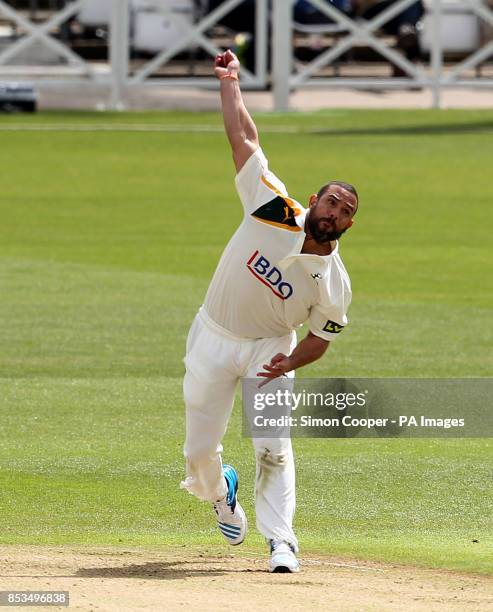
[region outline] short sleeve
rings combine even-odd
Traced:
[[[262,206],[278,196],[287,197],[287,191],[285,185],[268,169],[268,161],[261,148],[258,148],[249,158],[235,177],[236,188],[246,213],[251,214]]]
[[[347,313],[351,298],[351,294],[345,294],[337,303],[325,308],[319,304],[314,305],[310,310],[309,321],[309,329],[311,333],[327,341],[332,341],[336,339],[344,329],[348,323]]]

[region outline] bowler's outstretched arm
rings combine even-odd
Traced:
[[[237,172],[239,172],[247,160],[256,150],[259,146],[258,132],[256,126],[247,110],[242,97],[239,81],[240,63],[235,54],[229,50],[215,57],[215,74],[220,81],[220,85],[222,108],[225,129],[231,146],[234,161]]]

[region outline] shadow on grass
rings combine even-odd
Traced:
[[[337,129],[338,128],[317,129],[309,130],[310,134],[321,136],[373,136],[400,135],[404,136],[415,135],[445,135],[465,133],[493,132],[493,121],[486,121],[470,123],[428,124],[401,126],[391,126],[375,128],[357,128],[353,129],[349,128]]]

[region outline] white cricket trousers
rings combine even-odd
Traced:
[[[186,478],[180,486],[204,501],[214,502],[224,497],[227,491],[222,469],[222,439],[226,431],[233,406],[235,393],[240,377],[255,378],[276,353],[290,354],[296,345],[296,333],[292,332],[284,336],[254,340],[237,337],[213,322],[202,306],[190,329],[187,340],[185,361],[186,371],[183,386],[186,411],[186,438],[184,446],[184,454],[186,461]],[[253,440],[256,456],[255,506],[257,528],[266,539],[286,540],[298,551],[298,543],[291,526],[295,510],[295,471],[292,447],[290,438],[262,438]]]

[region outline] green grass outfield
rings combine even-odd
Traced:
[[[222,250],[240,220],[242,211],[234,191],[232,163],[218,114],[60,114],[0,117],[2,187],[0,206],[0,543],[154,545],[223,545],[209,508],[177,488],[183,473],[182,359],[186,334]],[[491,249],[493,142],[493,112],[469,111],[340,111],[300,115],[260,115],[256,117],[272,169],[283,178],[293,196],[302,201],[331,177],[356,183],[362,202],[353,229],[342,239],[342,253],[354,285],[349,327],[324,359],[300,372],[300,376],[481,377],[492,375]],[[296,527],[303,550],[493,574],[493,446],[490,439],[438,440],[299,440],[294,441],[298,470],[298,505]],[[225,441],[224,459],[239,468],[242,500],[253,526],[253,455],[250,441],[241,437],[238,405]],[[252,528],[244,549],[263,551],[261,536]]]

